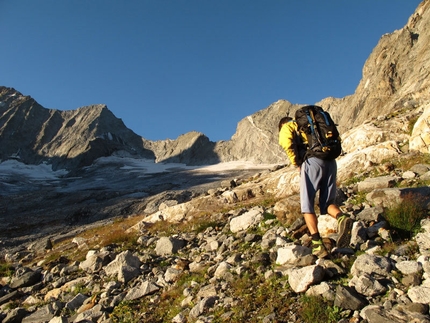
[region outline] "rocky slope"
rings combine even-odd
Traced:
[[[77,233],[41,239],[5,255],[9,274],[0,279],[0,317],[3,323],[18,322],[173,322],[177,323],[194,322],[346,322],[369,323],[392,322],[430,322],[430,231],[429,204],[430,161],[426,155],[405,155],[395,163],[376,164],[366,169],[367,177],[361,175],[339,188],[338,201],[355,221],[350,247],[342,249],[335,248],[337,222],[327,216],[319,215],[319,228],[326,244],[332,252],[331,259],[318,260],[310,254],[310,239],[298,210],[298,197],[294,187],[282,188],[279,178],[297,176],[296,170],[288,167],[257,174],[247,179],[226,181],[223,185],[187,202],[172,199],[159,206],[158,211],[130,225],[126,221],[106,223],[97,229],[93,227],[88,233]],[[407,212],[407,217],[416,219],[420,231],[407,230],[407,240],[401,239],[401,228],[394,220],[399,212]]]

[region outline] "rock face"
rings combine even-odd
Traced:
[[[0,143],[2,147],[0,158],[4,160],[13,157],[30,164],[38,164],[44,161],[52,164],[54,169],[63,168],[72,169],[90,165],[96,159],[103,156],[108,156],[118,152],[142,158],[154,158],[153,153],[143,147],[142,139],[126,127],[121,120],[117,119],[105,105],[97,105],[80,108],[76,110],[62,112],[43,108],[32,98],[21,94],[13,89],[0,86]]]
[[[277,143],[278,135],[278,121],[282,116],[291,115],[300,107],[285,100],[280,100],[261,110],[239,121],[236,132],[229,141],[211,142],[203,133],[191,132],[183,135],[174,140],[149,141],[139,137],[130,130],[103,105],[90,106],[63,112],[45,109],[30,97],[23,95],[11,88],[0,87],[0,142],[2,149],[0,156],[2,160],[12,157],[18,157],[26,163],[50,162],[56,168],[74,168],[91,164],[96,158],[117,153],[159,161],[184,163],[190,165],[204,165],[237,160],[246,160],[258,163],[285,163],[287,159]],[[389,34],[383,35],[364,65],[362,78],[354,94],[343,98],[328,98],[316,103],[329,111],[343,133],[363,124],[367,121],[380,117],[389,117],[401,111],[408,111],[407,122],[411,139],[410,149],[428,152],[430,139],[428,133],[430,86],[430,49],[428,45],[430,41],[430,2],[425,0],[419,6],[404,27]]]

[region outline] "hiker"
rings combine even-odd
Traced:
[[[292,165],[296,167],[300,173],[300,195],[301,211],[304,217],[305,222],[312,238],[312,254],[320,258],[324,258],[329,254],[323,242],[318,230],[318,221],[315,211],[314,204],[317,192],[319,189],[319,206],[321,214],[328,214],[338,220],[338,231],[337,248],[343,248],[348,247],[350,242],[353,220],[343,213],[335,203],[336,189],[337,163],[335,159],[329,160],[325,160],[306,154],[309,150],[307,136],[302,132],[298,130],[298,126],[296,121],[290,117],[283,117],[279,123],[279,143],[285,151]]]

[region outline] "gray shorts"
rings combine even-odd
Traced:
[[[319,191],[319,206],[321,214],[326,214],[328,205],[334,204],[336,194],[336,187],[337,165],[336,160],[326,161],[313,157],[306,160],[301,166],[300,189],[301,211],[303,213],[315,213],[315,199],[318,189]]]

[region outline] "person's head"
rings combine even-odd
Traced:
[[[278,129],[279,127],[278,131],[280,131],[282,127],[285,123],[287,123],[292,120],[294,120],[291,117],[287,116],[282,118],[281,119],[279,122]]]

